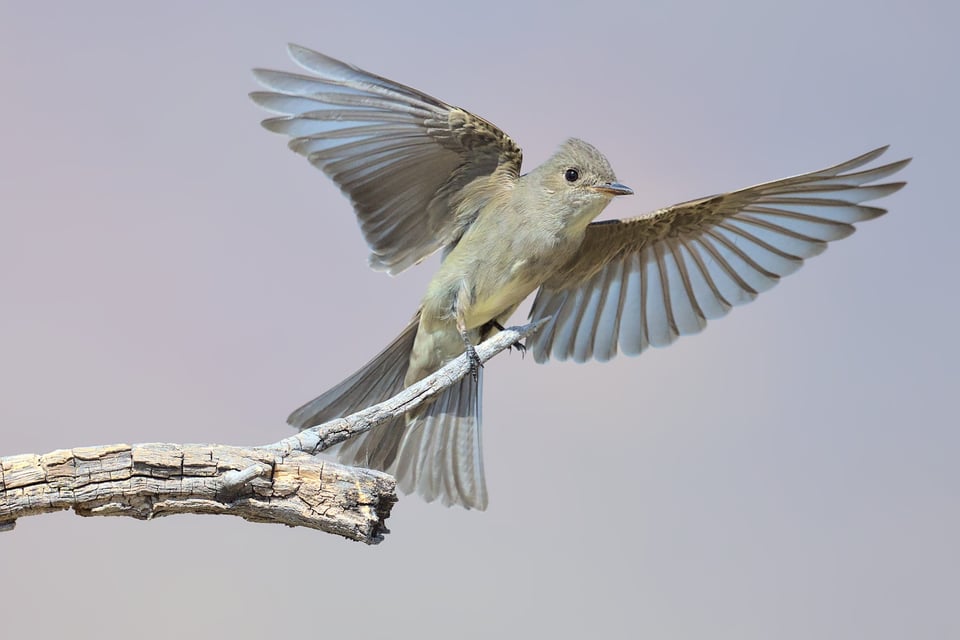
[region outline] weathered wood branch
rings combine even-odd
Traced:
[[[326,449],[408,411],[430,400],[470,372],[470,362],[464,355],[452,361],[436,372],[418,382],[411,385],[393,397],[349,416],[332,420],[316,427],[309,428],[278,442],[262,447],[282,453],[297,451],[315,453]],[[475,348],[481,362],[485,362],[502,351],[519,343],[543,326],[550,318],[522,326],[506,328]]]
[[[394,478],[380,472],[348,467],[297,451],[282,458],[269,451],[217,445],[187,445],[152,443],[134,445],[122,444],[54,451],[43,455],[28,454],[0,459],[0,520],[12,525],[12,518],[72,508],[79,516],[122,515],[145,519],[181,513],[236,515],[255,522],[272,522],[313,528],[369,543],[378,542],[386,531],[384,523],[396,498]]]
[[[69,509],[82,516],[121,515],[144,519],[174,514],[232,514],[253,522],[268,522],[313,528],[370,544],[380,542],[388,531],[384,524],[396,499],[396,480],[383,472],[346,466],[312,455],[421,405],[469,373],[471,365],[463,355],[430,376],[385,401],[353,414],[306,430],[278,442],[257,447],[240,447],[204,444],[118,444],[54,451],[43,455],[27,454],[0,458],[0,531],[13,529],[16,518]],[[541,324],[506,329],[476,348],[482,363],[537,330]]]

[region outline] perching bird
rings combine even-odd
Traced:
[[[538,289],[530,319],[551,318],[527,343],[536,359],[608,360],[621,351],[632,356],[702,330],[707,322],[752,299],[825,249],[828,242],[851,235],[854,223],[878,217],[885,210],[861,204],[899,191],[905,182],[875,183],[901,170],[910,160],[859,170],[885,152],[884,147],[826,169],[672,206],[637,218],[592,222],[615,196],[633,193],[618,181],[606,158],[589,143],[568,139],[551,158],[528,174],[520,175],[521,150],[506,134],[484,119],[405,86],[296,45],[289,46],[292,59],[312,75],[255,69],[255,77],[268,91],[251,93],[254,102],[280,116],[264,120],[265,129],[290,136],[289,146],[329,176],[351,200],[371,251],[370,266],[396,274],[442,249],[444,258],[412,320],[393,342],[352,376],[292,413],[288,422],[302,430],[384,400],[460,355],[503,326],[524,298]],[[338,454],[343,462],[394,472],[403,491],[482,510],[487,504],[480,440],[481,375],[466,376],[426,407],[343,443]]]

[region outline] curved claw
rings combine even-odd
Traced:
[[[521,357],[525,356],[527,348],[522,342],[518,341],[512,344],[509,348],[514,349],[521,353]]]
[[[493,327],[499,331],[504,331],[505,327],[494,318],[485,325],[483,334],[486,334],[486,330]],[[522,342],[518,341],[507,347],[512,350],[515,349],[521,353],[521,357],[525,356],[527,348]]]

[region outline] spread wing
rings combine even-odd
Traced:
[[[312,75],[255,69],[255,77],[268,91],[251,93],[254,102],[279,116],[263,121],[264,128],[291,137],[290,146],[336,182],[353,203],[363,234],[372,250],[371,267],[396,274],[448,244],[456,242],[475,217],[479,207],[504,181],[518,178],[522,153],[512,140],[488,121],[413,89],[296,45],[288,46],[292,59]]]
[[[829,168],[681,204],[635,218],[591,223],[579,252],[540,288],[531,311],[532,321],[553,317],[534,337],[531,347],[537,362],[548,358],[607,361],[619,351],[635,356],[649,346],[666,346],[680,336],[700,332],[709,320],[725,315],[730,308],[750,301],[801,266],[804,260],[824,251],[828,243],[854,233],[854,224],[883,214],[886,210],[861,204],[893,193],[904,186],[905,182],[875,183],[901,170],[910,159],[858,171],[886,151],[884,147]]]

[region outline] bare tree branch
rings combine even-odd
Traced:
[[[18,517],[69,509],[82,516],[119,515],[145,519],[174,514],[227,514],[253,521],[308,527],[371,544],[379,543],[388,530],[384,524],[396,499],[396,480],[383,472],[346,466],[312,455],[427,402],[471,371],[467,356],[462,356],[390,399],[353,414],[313,427],[278,442],[257,447],[242,447],[202,444],[118,444],[54,451],[43,455],[27,454],[0,458],[0,531],[12,530]],[[543,322],[504,330],[476,348],[482,363],[520,341],[542,326]]]
[[[120,515],[143,519],[182,513],[236,515],[255,522],[271,522],[317,529],[368,543],[378,543],[386,531],[384,523],[396,498],[394,478],[380,472],[348,467],[296,451],[282,459],[268,450],[212,445],[187,445],[152,443],[133,445],[122,444],[54,451],[40,456],[29,454],[0,459],[0,517],[12,528],[13,518],[72,508],[79,516]]]
[[[293,451],[317,453],[405,413],[430,400],[470,372],[470,363],[466,356],[462,355],[434,373],[420,381],[411,385],[390,399],[343,418],[335,419],[320,425],[306,429],[293,436],[263,447],[283,453]],[[543,326],[550,318],[522,326],[506,328],[477,347],[476,352],[481,362],[485,362],[505,349],[516,345]]]

